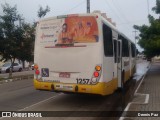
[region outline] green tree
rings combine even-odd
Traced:
[[[152,8],[153,12],[154,10],[156,14],[160,14],[160,0],[156,0],[156,6]]]
[[[10,5],[6,3],[5,5],[2,5],[2,7],[4,15],[2,16],[0,16],[0,33],[1,31],[0,37],[1,35],[0,40],[0,54],[2,57],[1,61],[2,60],[6,61],[10,60],[11,62],[11,69],[12,67],[13,69],[13,64],[15,60],[17,57],[17,52],[16,52],[19,45],[19,40],[20,40],[22,36],[20,36],[19,32],[21,32],[21,30],[19,26],[14,23],[17,21],[18,21],[20,15],[17,13],[17,9],[16,6],[12,7],[8,6]],[[12,69],[11,70],[10,78],[12,74]]]
[[[36,23],[30,24],[25,22],[25,20],[22,22],[19,20],[23,17],[19,14],[18,13],[17,8],[16,6],[12,7],[8,5],[10,4],[5,3],[2,7],[3,11],[3,15],[0,16],[0,56],[2,57],[1,61],[6,61],[10,60],[12,65],[11,64],[11,68],[14,66],[12,66],[16,58],[17,59],[18,59],[22,61],[22,62],[27,61],[33,61],[34,42],[35,38],[35,29]],[[39,8],[38,15],[39,18],[44,17],[50,10],[50,9],[47,5],[45,9],[44,9],[41,7]],[[21,24],[18,24],[19,23]],[[12,71],[11,72],[12,74]]]
[[[22,32],[18,33],[21,34],[22,37],[20,41],[18,49],[19,49],[17,52],[17,58],[22,61],[23,64],[25,60],[26,61],[30,62],[33,61],[33,56],[35,36],[35,24],[23,23],[22,22],[21,28]]]
[[[49,6],[46,6],[45,10],[44,8],[41,7],[43,6],[40,6],[38,12],[38,17],[41,18],[45,16],[49,11],[50,13],[50,9]]]
[[[147,57],[150,58],[157,55],[160,55],[160,21],[159,17],[158,19],[155,18],[151,15],[148,16],[148,17],[150,25],[144,25],[140,26],[134,25],[134,28],[138,30],[139,30],[140,34],[139,33],[140,39],[138,43],[143,49],[144,47],[144,52]],[[156,6],[152,8],[153,12],[154,10],[156,14],[160,14],[160,0],[156,0]]]
[[[14,66],[12,66],[16,58],[22,61],[28,60],[26,61],[33,61],[33,45],[35,37],[34,32],[35,25],[31,25],[27,23],[23,22],[23,23],[19,25],[19,19],[22,17],[18,14],[16,6],[12,7],[8,6],[10,5],[6,3],[7,4],[3,5],[2,4],[3,14],[4,15],[0,16],[0,54],[2,57],[1,62],[2,60],[6,61],[10,60],[12,65],[11,64],[11,68]],[[10,78],[12,74],[12,69],[11,71]]]
[[[17,54],[15,51],[16,48],[17,50],[18,42],[16,41],[20,40],[17,38],[22,37],[17,34],[21,31],[19,27],[17,26],[19,25],[15,25],[15,22],[18,21],[19,15],[18,16],[16,6],[12,7],[11,7],[7,4],[3,5],[2,6],[4,15],[2,16],[0,16],[0,25],[1,31],[0,29],[1,33],[0,46],[0,55],[2,55],[2,60],[7,61],[7,60],[11,60],[11,62],[14,62],[15,58],[16,58]]]

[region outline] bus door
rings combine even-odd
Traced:
[[[119,88],[123,88],[123,82],[124,84],[123,79],[122,66],[122,41],[120,40],[115,40],[114,43],[115,41],[116,53],[115,51],[116,55],[117,69],[117,74],[118,82],[118,86]]]

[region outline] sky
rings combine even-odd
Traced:
[[[112,21],[116,23],[116,25],[117,29],[123,33],[134,42],[135,42],[135,35],[133,27],[133,25],[141,25],[145,24],[148,25],[148,13],[156,17],[157,17],[151,9],[156,5],[156,0],[90,0],[90,11],[92,12],[95,10],[99,10],[104,13],[106,13],[108,17],[112,18]],[[32,23],[34,21],[38,21],[37,12],[39,8],[41,5],[44,9],[47,5],[49,6],[51,11],[44,18],[51,17],[60,15],[69,14],[86,13],[86,1],[88,0],[0,0],[0,4],[8,3],[12,8],[16,4],[18,13],[22,15],[26,22]],[[0,15],[2,15],[3,14],[1,5],[0,7]],[[137,45],[137,48],[141,51],[143,50]]]

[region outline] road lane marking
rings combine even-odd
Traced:
[[[64,93],[59,93],[61,94],[56,95],[41,101],[32,105],[26,107],[22,109],[16,111],[22,111],[35,106],[39,104],[43,103],[50,100],[51,99],[52,99],[63,94]]]
[[[62,95],[64,93],[59,93],[59,94],[46,99],[32,105],[26,107],[22,109],[16,110],[19,111],[23,111],[29,108],[33,107],[37,105],[45,102],[55,98],[58,96]],[[0,120],[3,119],[4,119],[4,117],[0,117]]]
[[[135,89],[134,95],[137,93],[139,88],[143,82],[145,77],[147,73],[146,71],[146,73],[143,77],[136,90]]]

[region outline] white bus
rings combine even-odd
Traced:
[[[35,71],[34,80],[34,85],[35,89],[42,90],[46,90],[58,92],[84,93],[93,94],[106,95],[111,94],[118,88],[122,88],[125,82],[130,79],[133,75],[135,71],[135,66],[136,62],[135,55],[135,46],[133,42],[115,28],[115,27],[99,14],[77,14],[73,15],[65,15],[41,20],[37,23],[36,34],[35,46],[34,67]]]

